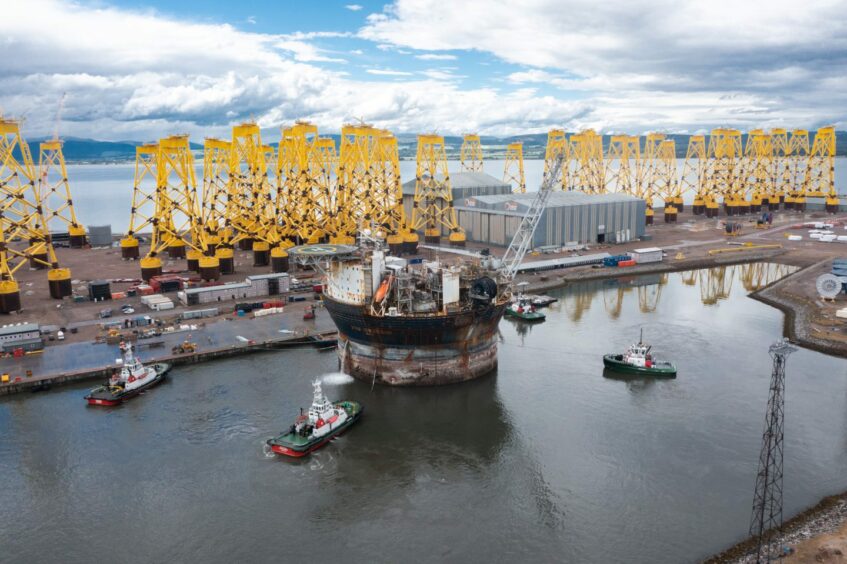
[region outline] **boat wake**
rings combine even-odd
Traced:
[[[333,385],[342,385],[352,383],[356,380],[350,375],[339,372],[326,374],[320,377],[322,384]]]

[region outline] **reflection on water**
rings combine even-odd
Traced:
[[[592,305],[596,296],[600,295],[607,313],[613,319],[618,319],[627,300],[636,300],[642,313],[654,313],[660,304],[663,288],[668,282],[670,276],[677,276],[685,286],[699,287],[701,304],[715,305],[731,296],[734,281],[747,293],[756,291],[796,271],[797,267],[774,263],[751,263],[737,265],[722,266],[670,274],[666,273],[637,276],[627,276],[597,281],[578,282],[561,292],[560,305],[554,304],[551,308],[555,310],[563,309],[572,321],[579,322]]]
[[[46,393],[0,399],[0,561],[91,563],[106,554],[115,562],[265,562],[287,560],[343,558],[352,562],[694,562],[726,547],[746,533],[771,369],[767,348],[782,332],[782,313],[745,295],[791,270],[774,265],[748,265],[683,273],[589,282],[554,292],[562,300],[548,309],[544,324],[500,323],[499,368],[490,376],[462,384],[422,389],[375,387],[336,373],[337,359],[306,348],[174,368],[169,384],[111,411],[84,408],[85,385],[62,387]],[[800,349],[789,361],[786,393],[785,512],[790,515],[847,486],[847,376],[843,360]],[[311,381],[321,376],[329,398],[359,400],[365,407],[364,418],[347,433],[307,458],[296,460],[265,456],[264,441],[280,432],[311,399]],[[602,355],[630,345],[642,329],[658,355],[677,364],[677,379],[604,378]]]

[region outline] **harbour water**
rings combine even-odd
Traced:
[[[782,334],[783,314],[746,296],[748,289],[786,272],[785,267],[739,267],[592,283],[562,289],[544,324],[528,327],[506,319],[501,324],[500,365],[495,375],[448,387],[414,389],[374,388],[338,373],[335,355],[303,349],[176,368],[169,382],[117,409],[86,408],[82,399],[86,385],[0,400],[0,559],[4,562],[255,562],[342,559],[347,562],[695,562],[740,540],[747,530],[771,367],[766,348]],[[802,349],[788,360],[785,436],[785,511],[788,516],[847,486],[847,362]],[[366,405],[363,420],[341,438],[302,461],[268,457],[262,446],[311,401],[311,380],[323,374],[330,399],[354,399]],[[658,354],[677,363],[680,375],[674,380],[621,379],[603,371],[601,354],[628,346],[642,328]]]
[[[133,162],[118,164],[74,164],[68,166],[68,175],[78,219],[85,225],[98,225],[111,224],[115,234],[124,233],[128,227],[132,202],[132,190],[135,166]],[[528,192],[536,190],[540,184],[543,173],[543,160],[526,160],[525,165],[525,177]],[[836,158],[835,174],[836,186],[840,193],[847,195],[847,158]],[[504,160],[490,160],[484,162],[484,171],[498,179],[503,178]],[[404,182],[415,178],[415,161],[401,161],[400,165],[402,178]],[[202,190],[202,160],[199,160],[196,174],[199,181],[198,190]],[[458,170],[459,163],[450,161],[450,172]],[[677,166],[681,173],[684,161],[678,158]],[[693,194],[687,194],[687,202],[693,201]]]

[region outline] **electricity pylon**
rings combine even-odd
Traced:
[[[523,146],[522,142],[512,142],[507,145],[505,157],[504,174],[504,182],[508,184],[512,187],[514,193],[526,193],[526,187],[523,154]]]
[[[483,154],[479,135],[475,134],[464,134],[460,152],[460,170],[466,172],[483,172]]]
[[[49,268],[48,281],[51,297],[59,299],[72,294],[70,269],[60,268],[47,227],[43,211],[43,205],[36,184],[36,171],[28,145],[21,136],[19,121],[0,118],[0,314],[21,310],[20,291],[14,275],[25,263],[36,269]]]
[[[418,135],[418,143],[416,163],[416,185],[411,226],[414,231],[424,229],[425,242],[439,243],[442,228],[449,230],[449,242],[455,246],[464,246],[466,239],[465,231],[458,224],[452,198],[452,193],[443,136],[431,134]]]
[[[788,344],[785,339],[772,345],[769,349],[769,353],[773,360],[773,364],[762,443],[758,467],[749,534],[757,540],[756,555],[756,563],[770,562],[777,557],[783,518],[783,459],[785,368],[787,357],[797,349]]]

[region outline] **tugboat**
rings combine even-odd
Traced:
[[[530,298],[526,297],[521,290],[518,295],[510,305],[506,309],[506,315],[528,322],[535,322],[542,321],[546,318],[545,314],[537,311]],[[517,286],[527,285],[524,282]]]
[[[545,295],[537,295],[531,297],[531,302],[533,306],[538,307],[545,307],[550,305],[558,301],[558,298],[553,297]]]
[[[146,367],[134,356],[131,343],[121,343],[120,347],[123,354],[123,360],[121,370],[113,373],[108,383],[93,389],[85,398],[89,405],[110,406],[115,406],[132,397],[154,386],[164,380],[166,374],[170,369],[170,365],[165,363],[157,363]]]
[[[630,346],[624,354],[606,354],[603,358],[605,367],[621,373],[662,377],[676,377],[676,368],[672,363],[655,359],[650,352],[653,346],[643,343],[643,328],[639,342]]]
[[[277,437],[266,441],[274,453],[294,457],[302,457],[323,446],[331,440],[345,431],[360,418],[363,408],[358,402],[350,401],[342,401],[331,403],[322,392],[320,380],[316,380],[313,384],[314,389],[313,402],[307,414],[300,414],[288,431]]]

